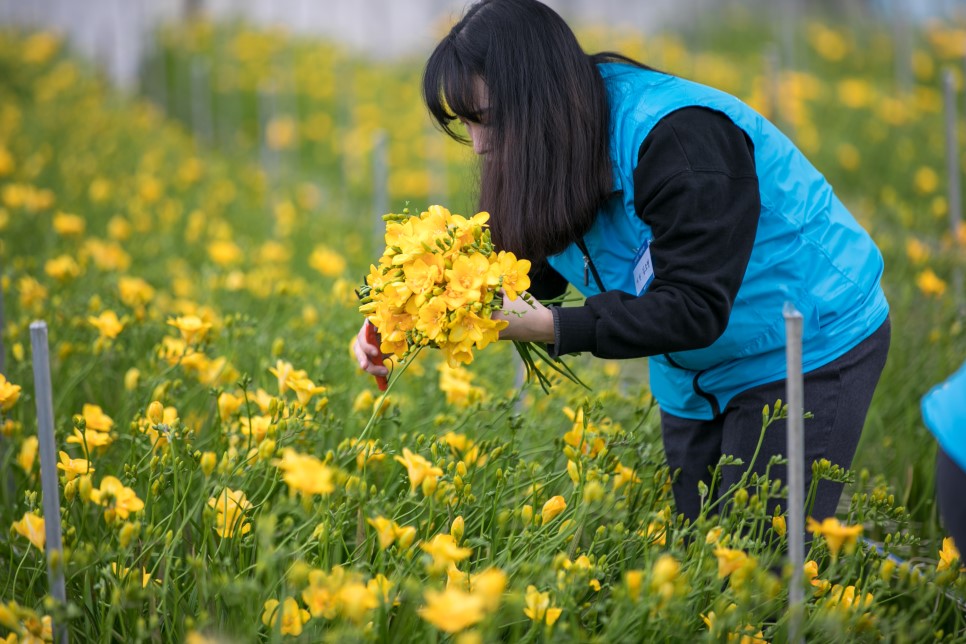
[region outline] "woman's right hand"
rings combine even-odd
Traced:
[[[356,336],[353,343],[353,352],[361,369],[374,376],[383,378],[388,376],[389,371],[383,364],[384,355],[380,349],[378,335],[373,327],[367,334],[367,327],[371,327],[371,322],[365,321]]]

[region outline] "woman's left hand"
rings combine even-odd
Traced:
[[[521,293],[514,301],[504,296],[502,310],[495,310],[492,315],[492,319],[508,321],[508,326],[500,332],[500,339],[507,340],[545,342],[554,343],[554,331],[553,316],[550,310],[534,298],[527,296],[531,303],[525,302]]]

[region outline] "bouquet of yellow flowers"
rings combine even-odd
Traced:
[[[502,307],[502,298],[528,297],[530,262],[505,251],[497,251],[491,243],[487,212],[481,212],[469,218],[454,213],[436,204],[417,216],[411,216],[406,208],[402,214],[384,214],[386,247],[377,265],[373,265],[360,292],[362,303],[360,310],[379,332],[382,352],[402,362],[420,348],[428,346],[441,349],[450,366],[472,363],[474,349],[480,350],[498,339],[500,330],[507,326],[507,321],[492,319],[491,314]],[[536,375],[545,389],[549,382],[534,365],[533,352],[549,362],[547,354],[529,343],[515,342],[527,368],[528,376]],[[554,369],[572,378],[570,371],[551,363]]]

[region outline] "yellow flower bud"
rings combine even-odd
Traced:
[[[200,459],[200,466],[202,471],[206,477],[210,476],[217,464],[217,457],[215,453],[208,450],[207,452],[203,453]]]
[[[450,534],[453,536],[457,543],[461,541],[464,533],[465,525],[463,517],[460,515],[455,518],[452,523],[450,530]]]
[[[579,473],[579,469],[576,463],[572,460],[567,460],[567,470],[568,474],[572,481],[575,485],[579,484],[580,477]]]
[[[593,503],[601,501],[604,498],[605,492],[603,485],[598,481],[591,481],[584,486],[583,499],[585,503]]]
[[[521,519],[525,527],[532,522],[533,516],[533,507],[528,504],[523,506],[521,510]]]
[[[81,500],[85,502],[89,501],[93,487],[92,482],[89,475],[81,475],[77,480],[79,481],[78,486],[78,490]]]
[[[164,407],[162,403],[156,400],[151,402],[147,410],[147,417],[153,425],[157,425],[163,422]]]
[[[544,505],[541,512],[541,517],[544,525],[555,518],[565,510],[567,505],[563,497],[559,495],[556,495],[548,500]]]

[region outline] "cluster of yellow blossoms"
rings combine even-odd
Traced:
[[[529,287],[530,261],[517,259],[512,253],[494,250],[487,225],[488,213],[481,212],[468,219],[439,206],[432,206],[418,216],[387,214],[386,247],[377,267],[373,265],[362,290],[363,302],[360,310],[381,334],[381,350],[402,360],[418,347],[431,346],[442,349],[450,367],[473,361],[473,348],[481,349],[498,338],[499,331],[506,326],[506,321],[492,319],[490,314],[501,306],[500,292],[512,301]]]

